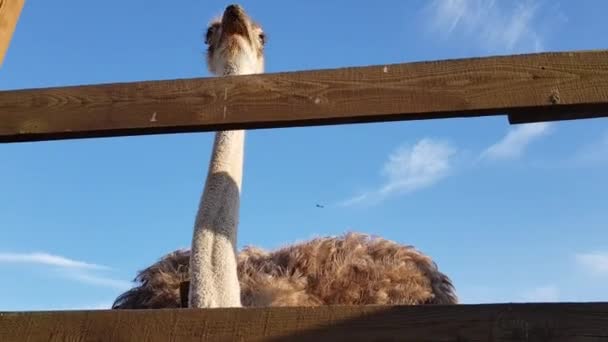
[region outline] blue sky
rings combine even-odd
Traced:
[[[607,222],[608,119],[597,119],[510,127],[505,117],[491,117],[249,131],[247,135],[239,246],[249,244],[272,248],[317,236],[359,231],[414,245],[432,256],[454,282],[463,303],[542,301],[596,301],[608,298],[608,237]],[[11,144],[0,145],[0,272],[0,310],[106,308],[130,283],[136,272],[176,248],[189,247],[194,216],[207,168],[213,133],[185,134]],[[608,7],[606,1],[539,1],[432,0],[365,2],[364,1],[289,1],[281,9],[271,2],[243,1],[245,8],[264,26],[268,37],[267,72],[273,72],[544,51],[607,48],[608,34],[604,16]],[[183,1],[173,8],[165,1],[27,1],[0,75],[0,90],[9,89],[209,76],[204,65],[202,38],[207,22],[228,4],[220,1]]]

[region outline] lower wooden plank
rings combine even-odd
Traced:
[[[10,342],[15,341],[317,341],[519,341],[608,341],[608,303],[553,303],[549,304],[503,304],[436,306],[334,306],[307,308],[263,308],[198,310],[194,309],[37,312],[26,312],[0,313],[0,341]]]

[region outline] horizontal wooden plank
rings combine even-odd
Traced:
[[[3,64],[4,58],[9,46],[23,7],[25,0],[0,0],[0,66]]]
[[[224,341],[333,341],[337,340],[352,341],[390,340],[409,341],[608,341],[608,303],[552,303],[548,304],[503,304],[436,306],[332,306],[305,308],[263,308],[198,310],[194,309],[38,312],[14,313],[0,313],[0,341]]]
[[[420,119],[512,114],[511,120],[519,122],[604,116],[608,114],[608,50],[595,51],[550,53],[466,59],[256,75],[140,82],[6,91],[0,92],[0,140],[5,142],[203,131],[287,127]]]

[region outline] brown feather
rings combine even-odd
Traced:
[[[437,269],[436,264],[428,257],[411,246],[401,245],[388,240],[357,233],[349,233],[339,237],[324,237],[292,245],[270,252],[253,247],[247,247],[238,254],[238,270],[242,302],[245,307],[267,306],[365,305],[370,304],[402,305],[437,304],[457,304],[458,300],[451,280]],[[113,309],[133,309],[178,308],[183,306],[182,298],[187,295],[188,287],[183,284],[189,281],[189,250],[177,250],[163,257],[157,262],[140,272],[135,279],[137,286],[119,296],[113,304]]]

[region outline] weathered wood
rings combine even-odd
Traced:
[[[4,58],[9,46],[22,9],[24,4],[25,0],[0,0],[0,66],[2,65]]]
[[[608,303],[587,303],[583,304],[553,303],[549,304],[511,304],[399,307],[371,306],[345,306],[302,308],[213,309],[207,310],[183,309],[149,310],[0,313],[0,341],[223,341],[373,341],[557,341],[608,341]]]
[[[512,119],[523,122],[561,118],[571,111],[579,118],[608,115],[608,50],[597,51],[552,53],[479,58],[325,70],[213,78],[206,78],[5,91],[0,93],[0,140],[4,142],[202,131],[243,128],[247,129],[417,119],[513,114]]]

